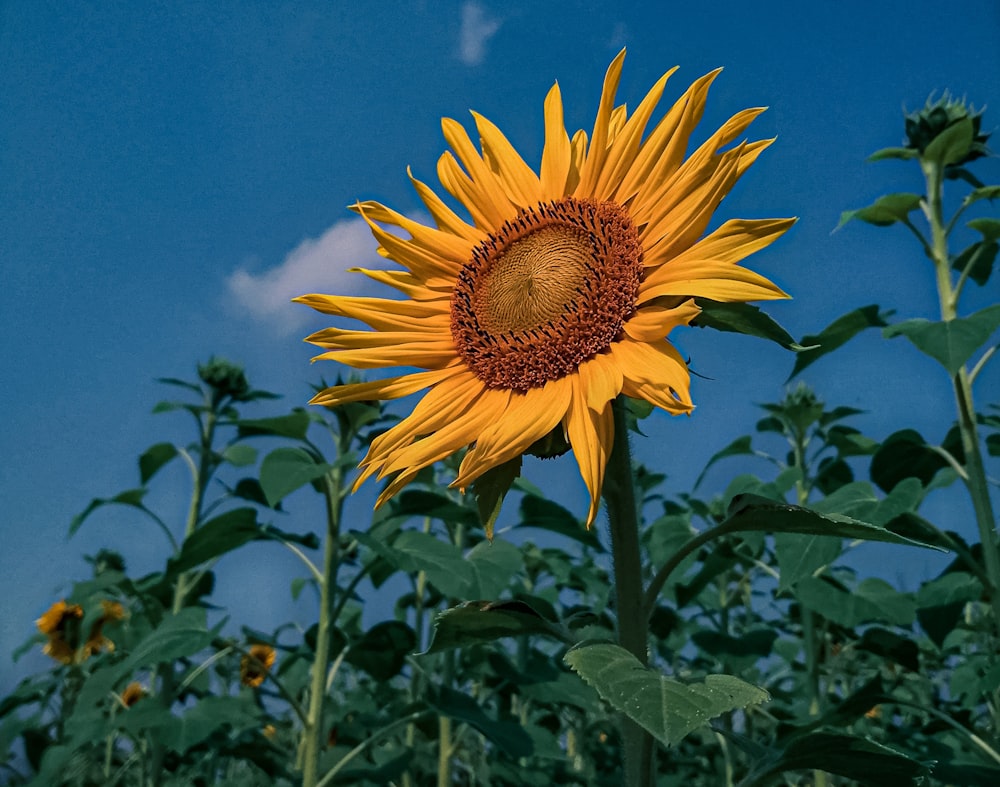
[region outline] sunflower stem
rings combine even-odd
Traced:
[[[981,452],[970,376],[964,363],[952,377],[967,475],[964,479],[972,500],[989,583],[986,589],[992,608],[996,630],[1000,635],[1000,556],[997,549],[996,520],[989,493],[989,487]],[[921,164],[927,187],[927,195],[924,210],[931,232],[931,255],[935,268],[941,318],[945,322],[956,319],[960,289],[965,279],[964,272],[957,285],[953,284],[948,247],[948,233],[943,216],[943,166],[939,161],[923,160]]]
[[[327,512],[327,531],[324,549],[319,616],[315,656],[312,671],[309,704],[304,732],[303,787],[316,787],[319,779],[318,766],[322,743],[324,703],[327,691],[327,676],[330,660],[330,632],[335,601],[336,576],[339,559],[339,529],[343,500],[341,489],[341,471],[335,466],[324,478],[324,494]]]
[[[639,519],[631,463],[624,398],[620,397],[613,402],[614,422],[614,441],[606,472],[603,494],[607,505],[611,534],[618,635],[618,643],[644,665],[648,664],[647,643],[647,618],[645,610],[639,535]],[[653,737],[632,719],[626,717],[621,721],[624,747],[625,784],[629,787],[649,787],[652,783]]]

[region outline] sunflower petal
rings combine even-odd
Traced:
[[[580,180],[574,192],[577,196],[588,196],[594,193],[594,188],[607,155],[609,132],[615,97],[620,80],[625,51],[623,48],[612,62],[607,71],[589,148],[580,175]]]
[[[571,155],[570,141],[564,123],[563,107],[559,85],[555,83],[547,95],[544,103],[545,139],[540,168],[540,179],[541,199],[547,202],[562,196],[566,193],[567,177],[570,169]]]
[[[491,170],[495,172],[505,189],[508,199],[517,205],[525,207],[531,206],[541,201],[541,188],[538,176],[533,172],[498,128],[485,117],[473,112],[473,116],[480,135],[484,157]]]
[[[652,342],[665,338],[675,327],[688,325],[701,311],[692,298],[688,299],[678,306],[671,308],[667,308],[657,305],[653,305],[638,309],[634,315],[625,323],[624,328],[627,335],[638,342]]]
[[[462,238],[473,244],[478,243],[483,237],[481,232],[461,219],[431,188],[413,176],[412,172],[408,166],[407,172],[412,184],[440,230]]]
[[[584,383],[574,386],[571,406],[563,421],[565,430],[582,477],[590,495],[590,503],[585,526],[590,529],[599,509],[603,482],[607,463],[614,437],[614,419],[610,402],[606,402],[603,408],[596,411],[587,404],[589,393]]]
[[[463,489],[489,469],[523,453],[532,444],[549,433],[563,418],[569,407],[572,390],[572,378],[566,377],[546,383],[545,387],[530,389],[525,393],[511,393],[510,401],[500,417],[478,436],[476,444],[466,455],[460,467],[458,476],[451,486]]]

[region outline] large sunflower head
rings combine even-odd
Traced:
[[[428,185],[410,177],[435,226],[426,226],[374,201],[353,206],[370,226],[382,254],[401,269],[360,271],[400,292],[404,298],[388,299],[312,294],[295,299],[323,313],[360,320],[373,330],[322,329],[307,340],[328,350],[318,357],[361,368],[414,367],[424,370],[376,381],[334,386],[314,396],[312,403],[330,406],[361,400],[388,400],[427,390],[411,414],[372,442],[357,484],[372,476],[391,478],[375,505],[381,505],[429,465],[468,446],[453,486],[463,489],[492,468],[520,456],[535,442],[559,427],[570,444],[591,497],[587,525],[595,519],[613,434],[612,400],[622,394],[647,401],[675,415],[692,411],[687,363],[666,338],[675,327],[687,325],[700,313],[694,297],[730,303],[788,297],[777,285],[737,264],[787,231],[794,219],[730,220],[706,236],[714,209],[771,140],[732,144],[763,109],[749,109],[735,115],[687,156],[689,137],[702,116],[708,89],[718,70],[700,79],[647,131],[671,71],[659,79],[632,114],[614,103],[625,51],[608,68],[593,131],[567,134],[558,84],[551,89],[544,104],[545,141],[538,173],[528,166],[494,124],[473,112],[480,145],[475,146],[460,123],[445,118],[442,131],[451,148],[438,159],[438,177],[445,190],[466,209],[471,222],[454,211]]]

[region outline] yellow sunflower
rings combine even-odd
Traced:
[[[240,668],[241,681],[244,685],[255,688],[261,686],[267,674],[274,665],[276,658],[276,652],[274,648],[263,644],[256,644],[251,646],[246,654],[242,657]]]
[[[102,614],[91,626],[89,635],[85,641],[82,640],[81,626],[84,616],[84,608],[77,604],[67,604],[64,599],[55,603],[35,622],[40,632],[46,635],[48,641],[43,648],[43,653],[62,663],[81,662],[102,650],[113,651],[115,646],[113,642],[102,634],[103,627],[106,623],[123,620],[126,612],[120,603],[106,600],[101,602]]]
[[[764,109],[749,109],[736,114],[685,159],[689,138],[701,117],[715,71],[696,81],[647,134],[647,126],[673,69],[657,82],[632,114],[614,103],[625,50],[608,67],[593,132],[566,133],[559,85],[552,87],[544,104],[545,140],[538,174],[528,166],[494,124],[473,112],[481,145],[477,148],[458,121],[443,119],[443,133],[450,147],[437,162],[440,183],[468,211],[472,224],[456,214],[428,185],[409,177],[437,226],[426,226],[374,201],[352,206],[369,224],[383,255],[404,270],[360,270],[403,293],[405,300],[313,294],[295,299],[323,313],[359,320],[374,330],[324,329],[306,340],[328,350],[313,360],[331,359],[356,368],[415,367],[424,370],[382,380],[331,387],[314,396],[312,403],[329,406],[362,400],[389,400],[428,390],[409,416],[372,442],[355,487],[371,476],[392,477],[375,505],[381,505],[429,465],[469,446],[453,485],[463,490],[488,470],[524,453],[535,442],[561,426],[591,496],[587,525],[595,518],[614,429],[611,402],[621,394],[646,401],[675,415],[692,411],[687,363],[665,337],[700,314],[694,298],[739,302],[789,297],[771,281],[738,265],[743,258],[775,241],[795,219],[731,220],[702,238],[717,205],[772,139],[728,147]],[[391,233],[385,226],[398,228],[410,237]]]

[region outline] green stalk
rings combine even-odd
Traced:
[[[642,583],[642,568],[639,538],[639,519],[632,472],[624,399],[620,397],[613,402],[614,422],[614,441],[604,480],[604,496],[607,506],[611,534],[615,593],[619,644],[638,659],[645,666],[648,662],[647,643],[648,633],[646,608]],[[650,787],[652,780],[653,737],[630,718],[624,717],[622,723],[624,750],[625,784],[629,787]]]
[[[952,378],[958,414],[958,420],[968,477],[965,481],[972,500],[990,586],[986,588],[994,614],[994,623],[1000,635],[1000,556],[997,552],[996,522],[981,452],[970,378],[964,364]],[[943,217],[943,167],[936,161],[922,161],[921,165],[927,185],[927,201],[925,212],[931,231],[931,250],[936,276],[942,321],[951,321],[957,318],[958,292],[952,282],[948,245],[948,236]]]
[[[199,419],[200,431],[200,447],[197,467],[188,459],[193,471],[193,488],[181,547],[195,531],[201,518],[204,495],[211,469],[212,444],[217,423],[215,410],[210,406],[205,409],[204,422]],[[169,712],[176,695],[174,663],[162,663],[156,666],[156,674],[160,679],[159,703]],[[153,736],[151,741],[150,782],[153,787],[160,784],[166,748],[158,736]],[[182,573],[176,580],[171,611],[176,616],[183,608],[188,589],[188,574]],[[206,395],[206,404],[210,404],[210,400]]]
[[[316,787],[319,779],[318,768],[320,751],[322,747],[323,711],[327,688],[326,683],[330,662],[330,632],[335,601],[336,573],[339,560],[339,526],[342,507],[341,478],[340,470],[335,467],[325,475],[325,497],[327,513],[327,530],[324,552],[316,649],[312,671],[309,707],[303,732],[304,736],[303,787]]]
[[[819,670],[819,653],[820,643],[817,635],[816,616],[811,610],[804,608],[800,603],[800,612],[806,661],[806,672],[809,702],[809,716],[818,718],[822,709],[822,695]],[[806,456],[807,438],[808,437],[792,424],[792,443],[795,465],[801,472],[796,484],[797,505],[807,506],[811,485],[807,478]],[[826,772],[821,770],[813,770],[813,782],[816,787],[827,787],[828,781]]]

